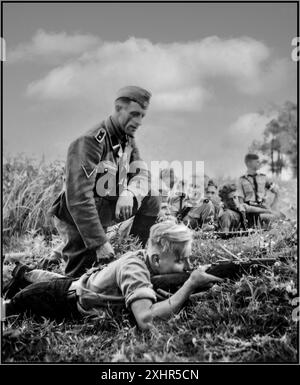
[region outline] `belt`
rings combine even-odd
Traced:
[[[77,280],[76,280],[72,282],[68,290],[67,295],[67,299],[68,299],[70,303],[76,303],[77,305],[78,300],[77,289],[76,291],[77,285]]]
[[[68,291],[67,296],[67,298],[70,303],[74,303],[77,304],[78,298],[77,293],[76,295],[76,291]]]
[[[69,303],[76,306],[77,312],[78,310],[80,314],[84,313],[84,310],[82,306],[80,298],[77,294],[78,280],[74,280],[71,284],[68,290],[67,297]]]

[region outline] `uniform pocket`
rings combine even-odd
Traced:
[[[105,198],[95,197],[96,208],[98,213],[99,218],[103,227],[106,228],[114,223],[115,206],[115,202],[113,202]]]

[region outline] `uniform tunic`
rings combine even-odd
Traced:
[[[239,194],[247,204],[264,204],[266,201],[266,194],[268,189],[272,192],[276,192],[276,187],[274,183],[268,179],[266,175],[262,173],[259,173],[254,175],[246,174],[240,177],[238,185],[239,190]]]
[[[65,246],[62,252],[63,256],[67,261],[66,274],[70,276],[79,276],[95,262],[95,249],[104,244],[107,240],[105,232],[107,227],[116,223],[115,208],[119,195],[125,188],[134,194],[134,211],[155,219],[158,214],[160,204],[157,196],[148,196],[150,189],[150,174],[145,163],[141,159],[134,139],[126,136],[115,121],[110,117],[98,126],[72,142],[68,150],[66,169],[65,188],[53,205],[51,213],[58,218],[57,227],[65,241]],[[153,220],[148,223],[154,224]]]

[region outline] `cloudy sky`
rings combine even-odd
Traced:
[[[252,140],[260,138],[265,126],[274,116],[274,106],[287,100],[296,101],[296,63],[291,60],[291,41],[297,34],[297,19],[296,4],[100,4],[35,4],[5,3],[3,29],[7,50],[6,61],[3,67],[3,119],[4,155],[22,152],[38,156],[44,155],[46,160],[65,159],[68,143],[112,113],[115,92],[124,85],[139,85],[151,91],[153,95],[149,111],[136,136],[144,159],[148,162],[154,160],[205,161],[205,172],[212,176],[228,175],[234,177],[244,171],[243,156]]]

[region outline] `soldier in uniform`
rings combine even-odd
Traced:
[[[193,205],[184,218],[183,222],[187,224],[192,228],[200,228],[206,231],[214,230],[217,226],[217,221],[219,213],[220,207],[220,203],[217,196],[218,188],[215,182],[211,179],[205,176],[205,183],[204,200],[203,198],[195,204]]]
[[[246,214],[246,204],[240,202],[239,197],[237,186],[235,183],[229,184],[224,185],[220,188],[219,195],[222,201],[223,206],[218,219],[219,229],[224,232],[234,231],[241,230],[241,229],[246,230],[248,226],[248,222]]]
[[[135,133],[146,114],[151,95],[147,90],[134,86],[128,86],[119,90],[116,96],[114,113],[95,128],[84,134],[70,144],[67,156],[65,186],[64,190],[53,204],[51,214],[55,216],[55,223],[64,240],[62,255],[66,263],[65,274],[70,277],[79,277],[89,268],[96,263],[107,261],[108,257],[113,258],[114,251],[106,234],[107,227],[120,221],[124,221],[135,215],[130,232],[133,236],[138,236],[144,247],[148,238],[150,228],[156,221],[160,208],[160,198],[150,190],[150,175],[145,164],[141,159],[135,141]]]
[[[268,180],[265,174],[257,173],[260,166],[259,157],[255,154],[247,154],[245,157],[245,163],[247,167],[247,173],[239,178],[239,184],[226,184],[220,189],[219,194],[224,205],[224,210],[219,219],[220,230],[225,232],[243,229],[245,230],[249,227],[256,227],[260,222],[268,224],[272,220],[280,216],[275,210],[274,212],[274,207],[277,203],[278,199],[278,190],[274,183]],[[268,207],[266,203],[266,196],[268,190],[274,193],[275,197],[272,204],[272,207]]]
[[[158,183],[158,188],[159,194],[161,198],[161,209],[159,215],[158,222],[162,222],[166,220],[172,220],[176,223],[176,218],[171,213],[171,209],[168,202],[168,197],[172,192],[174,188],[176,182],[176,178],[174,170],[171,166],[166,168],[160,169]]]
[[[177,217],[180,212],[185,208],[188,197],[186,190],[186,182],[183,180],[178,180],[175,184],[173,188],[168,193],[167,202],[172,216]]]
[[[268,179],[266,175],[258,172],[260,165],[259,155],[255,154],[249,153],[245,157],[245,163],[247,168],[247,172],[239,178],[238,186],[239,194],[241,201],[254,208],[257,208],[250,219],[249,225],[251,226],[256,225],[259,221],[267,223],[281,216],[276,211],[279,195],[278,187],[274,183]],[[273,192],[274,196],[271,206],[267,205],[267,191]]]
[[[171,209],[171,213],[177,217],[181,221],[182,221],[192,229],[201,228],[207,230],[214,230],[214,218],[217,211],[215,206],[216,202],[214,204],[212,197],[217,192],[217,187],[213,181],[206,175],[204,175],[204,193],[205,197],[203,197],[202,187],[197,180],[197,176],[193,174],[191,180],[186,189],[184,183],[182,182],[169,198],[169,202]]]
[[[237,186],[235,183],[223,185],[218,194],[221,198],[223,206],[220,212],[218,221],[219,223],[219,229],[224,232],[243,230],[247,230],[249,227],[253,227],[256,223],[254,219],[261,215],[271,215],[272,211],[269,209],[262,207],[250,205],[245,203],[241,202],[240,198],[240,194]]]

